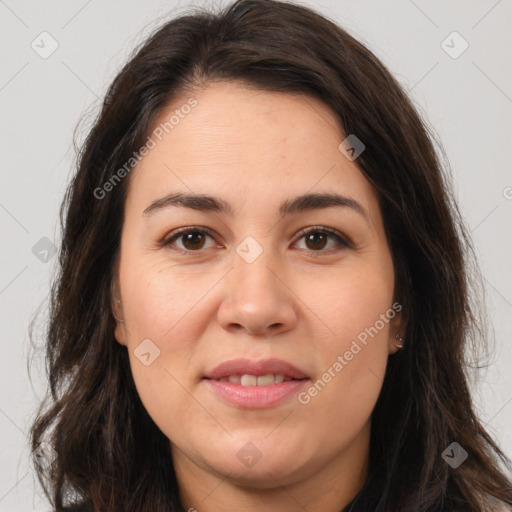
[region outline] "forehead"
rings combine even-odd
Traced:
[[[159,195],[178,189],[185,192],[208,193],[215,191],[216,195],[236,194],[239,198],[299,195],[318,188],[355,194],[361,201],[365,196],[368,201],[374,193],[370,185],[355,163],[347,159],[338,148],[345,136],[337,118],[327,106],[315,98],[306,95],[249,89],[239,84],[222,82],[209,85],[204,89],[176,97],[156,118],[149,135],[154,140],[154,146],[132,172],[128,201],[149,202]]]

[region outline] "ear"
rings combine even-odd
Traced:
[[[398,302],[395,301],[391,309],[395,313],[394,317],[390,319],[389,324],[388,352],[390,355],[394,354],[403,349],[399,345],[405,346],[405,334],[407,325],[407,321],[402,310],[402,305]],[[397,339],[397,336],[402,339]]]
[[[127,345],[127,341],[126,330],[124,322],[124,313],[122,305],[118,276],[116,275],[113,280],[111,288],[111,307],[112,313],[116,322],[116,326],[114,332],[114,336],[118,343],[125,346]]]

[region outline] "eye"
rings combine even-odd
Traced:
[[[306,249],[312,252],[328,252],[337,251],[352,247],[351,243],[339,233],[333,229],[321,226],[308,229],[299,233],[298,241],[305,239]],[[208,228],[188,227],[175,231],[167,238],[161,242],[161,246],[169,246],[173,249],[183,253],[200,252],[200,250],[205,248],[205,241],[208,237],[214,240],[214,234]],[[330,238],[336,241],[335,246],[324,250]],[[175,241],[181,241],[181,246],[175,245]]]
[[[197,252],[204,247],[204,243],[207,236],[213,239],[213,233],[209,230],[205,228],[199,228],[193,227],[191,228],[184,228],[173,232],[172,236],[164,240],[160,245],[167,246],[172,246],[175,240],[181,240],[183,247],[176,247],[177,250],[184,252]]]
[[[335,251],[341,250],[352,247],[352,245],[349,241],[336,231],[330,228],[324,227],[316,227],[312,228],[308,228],[307,231],[302,231],[299,235],[299,241],[304,239],[307,246],[306,249],[312,252],[331,252],[331,248]],[[327,250],[324,250],[329,239],[334,239],[337,243],[334,248],[332,247]]]

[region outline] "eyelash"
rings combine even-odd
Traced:
[[[299,233],[295,243],[311,233],[322,233],[336,239],[341,247],[333,248],[325,250],[308,250],[312,253],[325,253],[329,254],[347,249],[353,248],[353,245],[350,241],[335,230],[324,226],[316,226],[318,227],[307,228]],[[185,254],[199,253],[203,251],[203,248],[195,251],[182,249],[177,247],[171,247],[172,243],[184,235],[191,233],[196,233],[205,234],[214,239],[215,237],[212,231],[207,228],[201,227],[186,227],[175,231],[160,243],[161,246],[168,247],[172,250]]]

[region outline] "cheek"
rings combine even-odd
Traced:
[[[204,427],[212,428],[203,411],[186,391],[195,385],[189,372],[197,352],[196,341],[200,339],[205,324],[201,320],[207,321],[208,293],[218,279],[213,276],[200,276],[170,268],[166,265],[131,261],[126,257],[120,272],[122,286],[124,313],[127,320],[128,346],[131,370],[138,394],[148,413],[163,432],[169,437],[181,429],[187,417],[198,425],[204,422]],[[141,361],[140,355],[149,352],[150,356],[142,359],[151,362],[147,365]],[[148,347],[143,351],[139,349],[143,346]],[[180,411],[179,418],[175,411]]]
[[[322,330],[327,334],[317,338],[316,350],[322,362],[319,366],[321,373],[303,398],[303,403],[309,401],[318,412],[320,421],[336,423],[341,426],[350,423],[346,415],[349,410],[355,428],[364,424],[370,415],[381,389],[387,364],[390,325],[397,312],[392,308],[393,298],[393,274],[377,271],[372,267],[363,272],[356,271],[343,273],[338,279],[331,279],[323,286],[312,307],[326,328]]]
[[[338,336],[334,342],[317,346],[317,350],[323,352],[323,371],[298,398],[304,409],[310,429],[314,432],[323,432],[328,424],[332,435],[325,435],[325,441],[332,444],[331,448],[336,447],[341,449],[353,439],[369,421],[382,387],[388,358],[387,338],[388,334],[386,328],[376,334],[372,331],[363,344],[356,336]],[[354,330],[347,328],[347,332]]]
[[[358,338],[363,341],[369,329],[376,337],[375,329],[377,329],[380,340],[388,334],[390,321],[396,314],[392,309],[394,280],[392,265],[375,265],[371,264],[361,265],[359,263],[345,266],[334,272],[307,282],[300,292],[302,296],[307,297],[307,304],[324,326],[321,330],[325,332],[324,341],[326,345],[338,350],[349,350],[351,340]],[[310,290],[316,290],[313,295]]]
[[[195,275],[190,270],[184,271],[162,263],[130,265],[128,261],[125,270],[123,293],[123,301],[125,314],[130,323],[129,327],[133,336],[154,338],[162,343],[166,339],[172,338],[176,340],[182,339],[184,335],[176,336],[176,332],[183,332],[186,327],[190,327],[191,323],[184,320],[191,315],[196,315],[208,293],[218,280],[213,274],[207,275]]]

